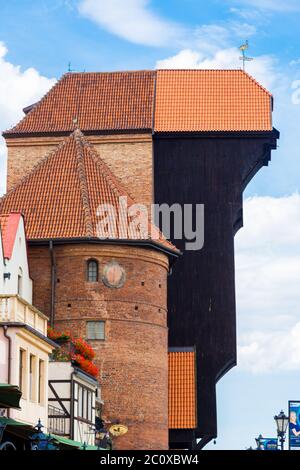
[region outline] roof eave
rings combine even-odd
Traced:
[[[234,131],[230,130],[214,131],[206,131],[192,130],[194,131],[180,130],[168,131],[154,130],[153,137],[164,138],[164,137],[171,138],[199,138],[197,139],[206,138],[250,138],[267,138],[269,137],[274,138],[279,138],[280,134],[278,130],[273,127],[272,129],[262,130],[238,130]]]
[[[7,322],[3,321],[5,322],[0,322],[0,326],[5,326],[11,328],[22,328],[28,331],[39,338],[41,340],[49,345],[54,348],[60,348],[59,344],[56,343],[52,340],[33,328],[29,325],[22,322]]]
[[[142,246],[148,248],[153,248],[163,252],[167,255],[176,259],[182,254],[181,250],[168,248],[160,243],[150,239],[145,240],[141,239],[102,239],[95,237],[71,237],[67,238],[61,237],[56,238],[46,238],[28,239],[29,245],[33,246],[44,245],[48,245],[50,241],[56,244],[65,244],[69,243],[71,244],[80,243],[103,244],[118,244],[123,245],[138,246]]]
[[[75,130],[70,128],[66,130],[60,131],[50,131],[28,132],[19,132],[11,130],[7,130],[1,133],[4,138],[10,138],[39,137],[66,137],[70,135]],[[131,128],[109,129],[89,129],[82,129],[82,130],[86,136],[108,135],[127,134],[133,134],[152,133],[152,128],[147,127],[143,128],[136,128]]]

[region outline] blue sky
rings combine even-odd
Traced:
[[[238,46],[247,38],[250,44],[249,54],[255,60],[247,64],[248,71],[273,93],[275,102],[274,126],[281,131],[280,148],[275,152],[269,168],[263,169],[250,185],[245,194],[245,227],[236,237],[236,249],[239,365],[218,384],[219,435],[215,449],[241,448],[254,444],[253,438],[260,433],[271,438],[275,431],[273,416],[282,408],[286,410],[288,399],[300,399],[300,296],[298,282],[300,275],[300,221],[298,124],[300,120],[300,62],[299,39],[300,1],[287,0],[283,3],[276,0],[212,0],[204,2],[197,0],[105,0],[0,0],[0,127],[5,130],[22,116],[21,108],[39,99],[68,67],[68,62],[75,71],[92,71],[140,69],[159,67],[240,68]],[[0,192],[4,190],[6,149],[0,140]]]

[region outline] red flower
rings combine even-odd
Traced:
[[[47,336],[54,341],[61,340],[65,341],[69,341],[71,337],[69,332],[59,332],[55,330],[51,327],[48,327],[47,330]]]
[[[85,358],[89,360],[93,360],[95,356],[95,352],[91,346],[81,338],[74,340],[73,343],[75,348],[75,352],[81,355]]]
[[[97,377],[99,373],[99,370],[96,365],[91,362],[90,360],[86,359],[81,355],[80,354],[76,354],[72,356],[72,360],[77,364],[79,368],[86,372],[94,377]]]

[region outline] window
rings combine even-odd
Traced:
[[[41,404],[43,403],[44,399],[44,362],[43,360],[39,360],[39,374],[38,393],[38,403]]]
[[[87,419],[87,391],[84,387],[83,392],[83,402],[82,417],[85,419]]]
[[[19,354],[19,387],[22,392],[24,392],[25,386],[25,368],[26,354],[24,350],[22,349],[20,349]]]
[[[19,268],[18,277],[18,284],[17,289],[18,289],[17,291],[19,296],[22,296],[22,277],[23,275],[22,270],[23,269]]]
[[[104,340],[105,338],[105,322],[103,321],[88,321],[87,324],[87,339],[94,340]]]
[[[86,420],[92,421],[93,415],[93,392],[85,387],[82,386],[78,384],[77,386],[78,388],[78,394],[77,413],[77,417]]]
[[[87,263],[87,281],[90,282],[97,282],[98,280],[98,262],[95,260],[89,260]]]
[[[87,409],[88,407],[87,414],[87,419],[90,421],[92,421],[92,395],[91,391],[88,391],[87,394]]]
[[[34,401],[35,399],[35,356],[31,354],[30,353],[29,366],[29,397],[31,401]]]
[[[78,404],[77,415],[78,417],[82,417],[83,413],[83,396],[82,398],[83,391],[82,387],[78,386]]]

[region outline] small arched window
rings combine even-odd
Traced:
[[[88,260],[87,265],[87,281],[90,282],[97,282],[98,280],[98,262],[95,260]]]

